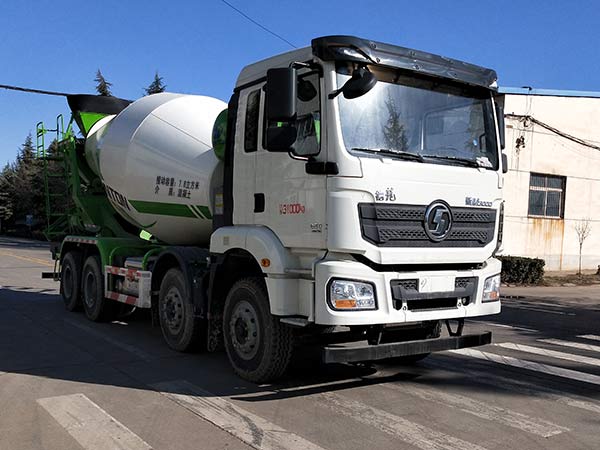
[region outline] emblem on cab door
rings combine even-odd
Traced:
[[[439,242],[447,238],[450,233],[452,226],[452,215],[449,207],[445,202],[439,201],[435,201],[427,207],[425,214],[423,226],[426,233],[430,240],[435,242]]]

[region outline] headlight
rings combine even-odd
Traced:
[[[500,298],[500,288],[501,278],[500,274],[487,278],[484,283],[483,294],[483,302],[487,302],[498,301]]]
[[[375,287],[371,283],[348,280],[334,280],[330,282],[328,297],[330,306],[335,310],[372,310],[377,309],[375,291]]]

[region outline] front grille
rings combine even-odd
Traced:
[[[457,277],[455,280],[455,289],[465,289],[469,283],[475,282],[476,281],[476,277]]]
[[[402,287],[403,289],[407,290],[411,290],[418,291],[418,280],[416,279],[405,279],[403,280],[397,280],[396,279],[395,284]]]
[[[442,292],[419,292],[419,279],[410,279],[392,280],[390,284],[392,293],[393,304],[395,309],[400,310],[404,305],[408,311],[417,311],[441,309],[456,309],[459,299],[465,306],[474,300],[477,290],[477,277],[455,277],[454,291]]]
[[[358,205],[362,236],[366,240],[380,247],[482,247],[488,244],[494,239],[496,216],[496,210],[484,208],[460,207],[451,207],[452,220],[453,224],[449,235],[440,242],[435,242],[429,239],[424,228],[424,219],[427,205],[413,205],[362,203]]]

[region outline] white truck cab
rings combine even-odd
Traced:
[[[501,243],[503,165],[500,109],[496,101],[496,74],[492,70],[418,51],[345,36],[333,36],[313,40],[312,47],[289,52],[246,67],[239,76],[230,108],[231,143],[225,165],[225,179],[232,178],[230,193],[225,186],[225,226],[218,228],[211,238],[211,252],[222,254],[237,248],[247,249],[263,266],[272,314],[308,324],[353,326],[411,324],[500,313],[499,289],[501,264],[494,256]]]

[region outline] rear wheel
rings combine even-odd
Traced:
[[[81,285],[83,296],[83,305],[86,316],[89,320],[97,322],[109,320],[113,317],[116,310],[116,303],[104,297],[104,281],[101,270],[100,258],[96,254],[88,257],[85,261],[83,268]]]
[[[198,348],[202,342],[202,338],[206,331],[202,320],[195,317],[193,303],[187,294],[185,279],[181,271],[177,268],[173,268],[167,271],[161,283],[158,302],[158,312],[159,320],[163,336],[170,348],[179,351],[192,351]]]
[[[61,273],[60,292],[64,302],[65,308],[69,311],[75,311],[81,309],[81,288],[82,255],[78,252],[68,252],[64,257],[61,264]]]
[[[256,277],[248,277],[240,280],[234,284],[229,293],[225,303],[223,327],[225,346],[229,359],[236,373],[241,377],[252,382],[261,383],[271,381],[281,376],[289,365],[293,348],[292,329],[270,313],[269,302],[264,280]]]

